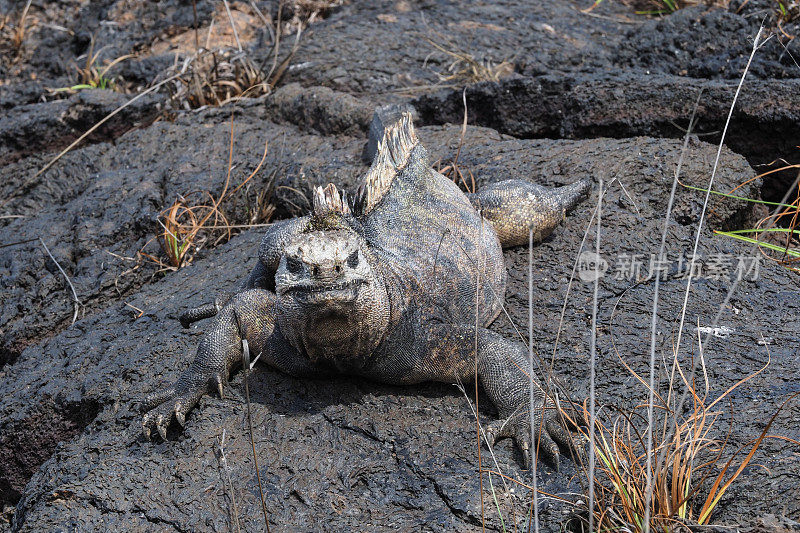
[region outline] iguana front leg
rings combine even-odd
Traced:
[[[270,341],[275,329],[274,323],[276,300],[274,293],[261,289],[250,289],[237,294],[220,312],[213,325],[200,342],[195,360],[189,368],[181,374],[175,384],[164,390],[152,394],[145,399],[143,406],[148,412],[143,416],[143,434],[149,439],[153,429],[157,430],[162,438],[166,438],[166,430],[173,418],[183,427],[186,415],[205,393],[215,389],[221,394],[232,369],[242,361],[242,339],[247,340],[252,356],[265,352],[262,356],[265,360],[273,360],[276,354],[271,353],[275,350]]]
[[[563,418],[559,412],[553,398],[547,394],[537,375],[530,376],[527,350],[523,344],[508,339],[485,328],[478,328],[477,347],[477,362],[475,358],[476,339],[474,326],[454,326],[438,324],[427,328],[427,354],[422,358],[417,371],[418,380],[455,381],[467,382],[474,378],[476,362],[479,381],[491,400],[498,409],[500,417],[484,429],[491,444],[504,437],[512,437],[524,455],[526,469],[531,465],[531,417],[533,422],[539,450],[557,466],[559,459],[559,445],[570,450],[575,446],[570,433],[562,424]],[[533,385],[533,418],[530,412],[530,389]]]
[[[309,216],[279,221],[268,228],[259,246],[258,258],[256,265],[248,278],[242,285],[242,290],[258,288],[274,291],[275,287],[274,277],[278,267],[284,246],[308,224]],[[179,320],[184,328],[188,328],[193,323],[200,320],[213,317],[229,302],[233,295],[229,293],[218,296],[211,302],[189,309],[180,315]]]

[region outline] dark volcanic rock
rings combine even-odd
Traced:
[[[681,137],[699,97],[696,132],[702,134],[712,133],[711,140],[722,131],[736,90],[736,82],[710,81],[663,75],[641,76],[627,74],[594,76],[549,76],[509,79],[498,83],[486,82],[470,87],[466,92],[469,123],[495,128],[503,133],[525,138],[537,137],[582,138],[601,136],[624,138],[639,135]],[[734,111],[725,144],[757,163],[766,163],[784,154],[792,153],[800,138],[800,80],[767,81],[747,80]],[[462,91],[442,91],[436,94],[419,97],[413,102],[424,123],[460,123],[463,119]]]
[[[52,151],[60,151],[130,99],[124,95],[107,90],[84,90],[67,99],[23,105],[6,112],[0,125],[0,166],[29,155]],[[115,115],[89,136],[85,142],[111,141],[126,131],[147,124],[160,114],[164,97],[150,94],[138,100]]]
[[[608,66],[613,46],[622,38],[625,25],[608,18],[598,18],[587,24],[587,17],[579,12],[587,5],[581,0],[554,2],[532,2],[525,5],[506,0],[487,3],[478,3],[385,0],[378,2],[348,3],[322,23],[316,25],[297,52],[295,63],[288,73],[289,79],[307,85],[322,85],[346,92],[374,95],[380,92],[384,101],[397,98],[398,91],[412,94],[427,90],[431,84],[462,85],[471,81],[468,76],[456,74],[470,67],[466,62],[457,62],[457,55],[468,57],[478,63],[496,66],[505,61],[521,70],[533,73],[573,71],[596,72]],[[608,14],[616,16],[627,9],[608,1]]]
[[[666,17],[653,19],[628,31],[612,60],[621,66],[642,68],[654,72],[708,79],[738,79],[747,64],[753,46],[753,42],[764,16],[746,17],[729,11],[698,5],[679,10]],[[800,69],[795,62],[795,58],[800,57],[800,44],[778,33],[757,50],[749,71],[751,77],[764,79],[777,78],[800,78]],[[768,37],[770,32],[768,27],[764,32],[762,41]]]
[[[324,135],[338,135],[342,134],[361,135],[367,128],[373,113],[373,106],[348,94],[334,91],[326,87],[303,88],[298,84],[292,83],[278,89],[266,99],[267,116],[276,123],[290,122],[304,130],[311,131]]]
[[[160,444],[142,440],[137,399],[174,378],[190,362],[203,326],[184,331],[174,317],[182,310],[235,287],[251,267],[260,232],[252,229],[180,271],[148,285],[124,300],[145,313],[139,318],[119,299],[48,340],[24,350],[15,364],[3,368],[0,407],[0,451],[12,466],[1,481],[22,494],[13,523],[14,531],[115,528],[211,531],[230,529],[234,515],[246,531],[261,528],[260,503],[248,435],[241,373],[234,380],[225,400],[207,396],[190,415],[185,431]],[[250,378],[252,412],[260,471],[273,525],[326,524],[324,528],[478,530],[481,519],[473,416],[457,387],[434,384],[399,388],[343,377],[301,381],[260,368]],[[479,184],[515,176],[553,186],[591,175],[613,181],[604,206],[603,254],[614,267],[618,254],[648,254],[656,250],[667,195],[681,143],[654,139],[570,141],[522,141],[502,137],[489,129],[469,128],[461,156],[462,166],[475,172]],[[792,332],[798,327],[797,282],[773,265],[762,265],[760,280],[741,284],[721,321],[736,332],[705,347],[714,391],[720,392],[767,360],[758,331],[770,330],[772,365],[734,399],[747,413],[747,422],[738,418],[732,436],[734,446],[748,441],[796,384],[790,377],[797,351]],[[618,405],[630,405],[646,397],[616,359],[610,339],[629,364],[641,371],[645,363],[651,283],[634,284],[610,271],[601,284],[600,399]],[[591,213],[593,198],[576,211],[554,235],[534,250],[535,343],[542,356],[552,351],[565,285]],[[591,285],[575,281],[555,367],[575,396],[584,397],[587,385],[587,330]],[[738,491],[724,502],[728,517],[771,507],[771,500],[795,481],[775,479],[759,469],[748,474],[759,492]],[[510,274],[507,310],[519,328],[525,323],[527,299],[527,249],[519,248],[506,253]],[[690,303],[688,321],[709,323],[725,296],[729,281],[697,280]],[[437,160],[453,158],[461,130],[456,127],[430,127],[419,132]],[[685,163],[685,180],[696,184],[706,179],[715,147],[697,142]],[[662,284],[664,328],[676,317],[685,285],[676,279]],[[509,443],[495,448],[498,465],[506,474],[523,479],[516,452]],[[693,242],[693,227],[671,223],[669,253],[685,252]],[[736,184],[748,170],[742,159],[726,153],[719,184]],[[564,485],[572,466],[559,475],[543,465],[540,486],[551,493],[577,489]],[[735,244],[705,233],[701,254],[748,252]],[[500,478],[493,479],[507,521],[512,500],[519,511],[525,507],[523,489],[507,494]],[[335,141],[349,146],[352,162],[344,164],[354,176],[364,171],[358,156],[365,140],[340,137]],[[758,458],[773,467],[791,454],[789,446],[776,440]],[[558,530],[563,509],[549,501],[541,511],[547,530]],[[785,433],[795,427],[799,414],[794,406],[780,415],[772,430]],[[690,211],[701,194],[682,191],[677,204]],[[319,147],[298,145],[291,158],[299,160]],[[165,133],[157,125],[135,134],[137,139]],[[500,529],[496,512],[487,505],[487,526]],[[505,318],[494,326],[507,335],[517,335]],[[714,225],[736,216],[739,209],[719,212]],[[248,117],[248,128],[276,128]],[[34,474],[24,488],[19,484],[30,471]],[[49,448],[53,455],[36,470]],[[33,440],[51,444],[26,448]],[[685,349],[692,345],[692,334],[686,334]],[[482,407],[483,421],[492,415]],[[224,461],[220,448],[224,430]],[[659,342],[670,339],[664,330]]]
[[[233,224],[251,223],[271,203],[276,218],[306,213],[312,187],[332,181],[351,190],[368,165],[361,159],[375,106],[413,104],[424,126],[418,130],[439,169],[451,163],[459,150],[465,85],[469,120],[458,162],[468,184],[518,178],[554,186],[589,177],[609,185],[603,206],[601,255],[609,267],[599,286],[598,395],[601,404],[626,408],[646,400],[646,391],[623,365],[647,374],[652,285],[649,262],[660,241],[666,202],[693,103],[702,90],[695,133],[686,155],[680,180],[688,186],[706,187],[735,87],[762,19],[774,25],[774,1],[733,1],[729,10],[692,8],[661,18],[638,17],[627,3],[604,1],[587,13],[591,0],[549,2],[353,1],[316,14],[274,94],[217,108],[155,116],[164,94],[138,100],[45,173],[35,176],[57,151],[202,45],[235,46],[223,2],[34,1],[24,43],[14,51],[5,31],[15,28],[25,2],[0,0],[0,16],[8,15],[0,44],[0,512],[2,531],[223,531],[263,529],[241,373],[235,377],[225,399],[206,396],[189,416],[185,431],[160,444],[142,440],[138,399],[172,380],[190,363],[206,323],[184,330],[175,318],[185,309],[236,288],[252,266],[262,229],[250,229],[214,249],[211,238],[187,268],[166,273],[136,258],[139,250],[158,255],[156,215],[179,197],[198,190],[220,195],[227,171],[231,116],[235,132],[231,184],[238,184],[256,168],[267,141],[268,153],[261,171],[223,208]],[[501,478],[484,476],[481,499],[474,413],[459,388],[444,383],[397,388],[344,377],[302,381],[259,367],[249,379],[257,457],[273,529],[478,531],[483,510],[488,530],[512,530],[512,508],[520,530],[529,506],[527,488]],[[713,196],[699,248],[703,275],[692,284],[679,359],[685,370],[696,352],[696,327],[725,326],[702,347],[710,396],[718,395],[771,360],[767,368],[733,393],[713,436],[729,437],[728,451],[748,445],[787,397],[800,390],[797,368],[800,307],[798,278],[766,261],[729,295],[739,257],[759,256],[758,251],[708,231],[752,225],[751,204]],[[757,52],[732,119],[713,188],[724,193],[755,176],[758,165],[780,158],[792,161],[800,141],[798,41],[777,35]],[[755,462],[727,492],[713,521],[742,524],[740,531],[790,529],[800,518],[797,447],[771,438],[757,452]],[[533,344],[541,357],[551,357],[569,280],[597,200],[596,193],[534,251]],[[686,286],[677,269],[692,249],[704,193],[679,186],[668,230],[669,277],[660,286],[657,350],[659,369],[670,366]],[[587,397],[592,285],[577,278],[571,286],[554,367],[571,397]],[[511,338],[528,329],[528,249],[506,251],[509,274],[506,311],[493,327]],[[246,54],[257,64],[272,65],[273,42],[254,7],[277,18],[276,2],[229,2]],[[46,89],[73,85],[90,52],[100,52],[94,66],[134,53],[108,72],[129,95],[90,90],[65,98]],[[565,459],[560,474],[543,464],[539,487],[550,493],[580,493],[574,465]],[[500,443],[482,465],[529,483],[511,443]],[[795,178],[771,176],[736,190],[744,197],[780,198]],[[800,408],[795,400],[779,413],[769,433],[800,439]],[[545,498],[540,512],[544,531],[558,531],[570,507]],[[70,291],[58,266],[68,275],[82,304],[75,325]],[[493,417],[488,399],[480,397],[479,417],[484,423]],[[295,38],[286,31],[278,60],[286,58]],[[800,33],[798,21],[781,25],[788,36]],[[286,6],[284,23],[302,11]],[[661,370],[656,380],[663,392],[667,374]],[[58,267],[37,239],[47,242]]]

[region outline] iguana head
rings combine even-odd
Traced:
[[[312,305],[328,303],[343,305],[356,301],[365,285],[369,285],[374,278],[374,274],[362,251],[359,237],[352,230],[344,229],[323,230],[301,233],[285,247],[276,275],[276,292],[280,298],[291,298],[304,305]]]
[[[282,332],[293,345],[313,359],[327,359],[336,366],[348,366],[370,354],[382,337],[388,322],[388,298],[382,281],[371,264],[372,257],[365,241],[346,221],[349,211],[334,187],[315,190],[315,210],[308,227],[285,246],[275,277],[276,291],[279,309],[278,319]]]

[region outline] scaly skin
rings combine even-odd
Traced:
[[[189,411],[209,389],[221,393],[232,370],[241,362],[244,340],[260,360],[292,376],[308,376],[344,372],[387,383],[467,382],[477,377],[501,416],[486,428],[492,442],[503,437],[514,437],[529,465],[531,457],[530,407],[534,409],[534,423],[540,449],[557,463],[560,446],[570,446],[571,436],[537,376],[527,376],[528,360],[526,346],[486,329],[500,311],[505,291],[506,273],[501,247],[527,243],[532,228],[535,242],[545,238],[589,189],[588,181],[550,190],[517,179],[494,184],[468,197],[449,180],[431,168],[425,149],[416,139],[408,116],[386,131],[373,164],[352,204],[342,197],[333,185],[315,190],[313,214],[277,224],[267,232],[260,247],[258,263],[241,291],[222,306],[220,301],[187,312],[180,318],[183,324],[218,315],[200,345],[194,362],[172,387],[147,397],[143,425],[147,438],[156,429],[163,439],[173,418],[183,426]],[[534,386],[534,406],[530,406],[530,385]]]

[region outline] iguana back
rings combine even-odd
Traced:
[[[405,115],[401,121],[387,130],[379,154],[365,179],[356,201],[365,237],[371,246],[387,252],[387,261],[394,261],[404,276],[413,276],[417,286],[412,296],[446,320],[454,323],[475,322],[476,289],[479,291],[479,324],[488,324],[500,311],[505,289],[506,273],[501,246],[491,223],[483,219],[467,197],[453,182],[431,168],[427,151],[417,139],[409,116]],[[367,186],[372,188],[368,202],[364,190]]]

